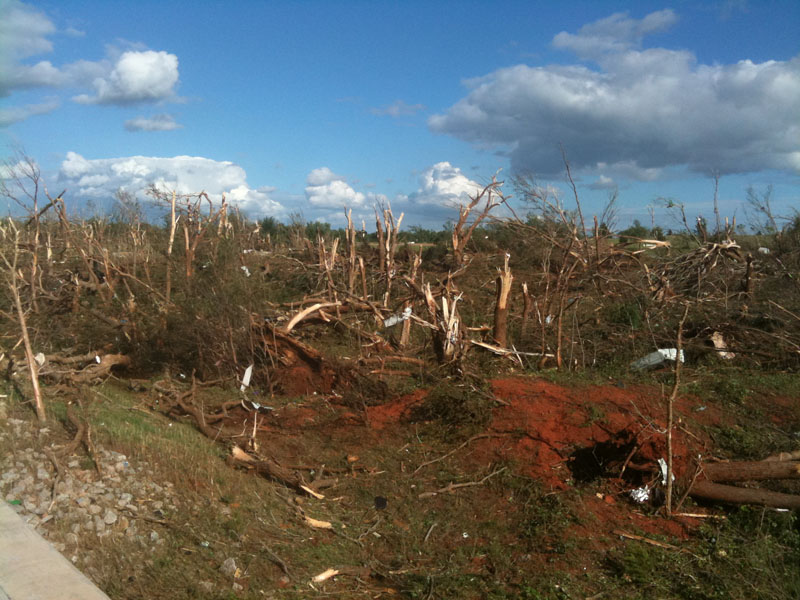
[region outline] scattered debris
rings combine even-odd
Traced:
[[[401,322],[408,320],[412,315],[412,307],[408,306],[403,311],[401,314],[392,315],[392,316],[384,320],[383,324],[384,328],[388,328],[393,326]]]
[[[241,570],[237,567],[235,559],[230,557],[224,561],[220,567],[220,570],[225,576],[237,578],[241,575]]]
[[[312,578],[312,582],[316,583],[320,583],[325,581],[339,574],[339,571],[335,569],[330,568],[320,573]]]
[[[639,488],[634,489],[630,491],[630,495],[633,501],[640,504],[643,504],[648,502],[650,498],[650,491],[649,487],[645,485]]]
[[[660,349],[641,358],[631,363],[630,368],[633,370],[640,370],[656,368],[660,367],[669,362],[675,362],[678,352],[677,348]],[[685,352],[681,350],[679,357],[681,363],[685,362]]]
[[[660,469],[662,481],[662,485],[667,486],[667,478],[668,468],[667,461],[663,458],[659,458],[657,461]],[[675,481],[675,476],[673,472],[672,476],[672,480]]]
[[[719,357],[723,359],[728,360],[735,358],[735,353],[728,351],[728,347],[723,337],[722,333],[718,331],[714,331],[711,337],[711,340],[716,350]]]
[[[306,523],[312,527],[316,528],[325,529],[333,529],[333,526],[331,522],[319,520],[313,518],[306,515],[304,517]]]
[[[689,551],[671,544],[629,533],[619,530],[615,530],[613,533],[623,538],[638,541],[661,548],[683,552],[687,552]]]
[[[252,375],[254,365],[250,364],[246,369],[243,376],[240,391],[243,392],[249,387]]]

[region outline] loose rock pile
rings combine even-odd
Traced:
[[[89,458],[67,457],[57,460],[59,469],[42,449],[50,448],[48,428],[39,428],[36,423],[7,417],[0,428],[0,495],[36,530],[76,564],[89,564],[92,558],[92,551],[79,551],[97,546],[99,537],[128,542],[134,545],[152,547],[165,543],[159,534],[157,522],[180,507],[181,502],[169,481],[161,485],[152,480],[152,473],[147,464],[135,463],[122,454],[97,447],[97,469]]]

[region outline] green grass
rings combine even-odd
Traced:
[[[683,546],[684,553],[632,541],[620,549],[609,554],[605,570],[620,585],[614,597],[635,599],[664,598],[682,598],[696,600],[726,599],[743,600],[754,598],[789,600],[800,596],[800,532],[797,515],[792,513],[777,513],[768,509],[756,509],[744,507],[732,511],[727,519],[717,524],[709,523],[702,528],[700,538],[696,543]]]

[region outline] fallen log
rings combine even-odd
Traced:
[[[796,450],[791,452],[783,452],[767,457],[764,461],[793,461],[800,460],[800,450]]]
[[[800,509],[800,495],[787,494],[760,489],[745,488],[716,483],[708,480],[694,482],[689,492],[691,497],[728,503],[743,504],[754,504],[778,508],[795,509]]]
[[[254,457],[234,445],[229,460],[234,464],[252,468],[260,475],[279,482],[293,489],[299,493],[317,496],[317,490],[332,486],[336,483],[336,479],[322,479],[307,483],[294,471],[281,465],[272,458]]]
[[[758,481],[773,479],[800,479],[800,461],[782,460],[768,460],[766,461],[746,461],[711,463],[703,464],[703,471],[708,480],[714,482],[725,482]]]

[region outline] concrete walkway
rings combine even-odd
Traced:
[[[0,600],[109,600],[109,598],[32,528],[4,501],[0,500]]]

